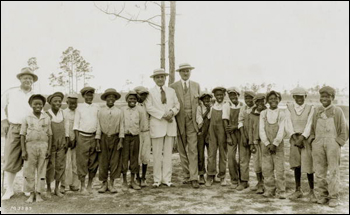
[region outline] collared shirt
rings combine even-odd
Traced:
[[[209,114],[208,115],[208,119],[212,118],[211,117],[212,109],[217,110],[223,110],[223,107],[225,103],[225,101],[224,101],[220,103],[218,103],[217,100],[211,108],[211,110]]]
[[[300,105],[295,102],[294,103],[294,108],[297,114],[297,115],[301,115],[305,108],[306,104],[305,103],[302,105]]]
[[[189,90],[190,84],[190,80],[184,81],[182,78],[181,80],[183,89],[185,89],[185,82],[187,87]]]
[[[303,132],[302,135],[307,139],[310,135],[312,127],[312,121],[314,113],[315,112],[314,107],[311,107],[311,108],[307,121],[307,123]],[[293,124],[291,118],[291,114],[288,108],[287,107],[285,112],[286,114],[286,119],[285,121],[286,125],[285,125],[288,135],[291,136],[296,133],[295,132],[293,126]],[[301,115],[305,109],[306,105],[305,103],[301,106],[295,103],[294,104],[294,108],[296,112],[297,115]]]
[[[63,112],[65,123],[65,131],[66,137],[69,137],[71,141],[75,139],[75,135],[73,130],[75,114],[75,111],[70,110],[72,109],[66,108],[68,109],[63,110]]]
[[[124,107],[123,106],[124,124],[124,128],[125,134],[139,135],[141,131],[142,132],[143,132],[147,130],[147,120],[145,115],[141,108],[138,106],[133,107],[135,108],[131,108],[128,106]]]
[[[49,116],[45,113],[42,112],[39,119],[32,113],[29,114],[22,119],[22,122],[20,134],[26,136],[26,140],[27,142],[36,141],[42,141],[47,142],[48,140],[48,136],[52,136],[51,124],[51,120]],[[45,135],[42,134],[47,134]]]
[[[51,116],[51,121],[57,123],[59,123],[63,121],[64,119],[64,117],[62,109],[59,109],[58,113],[57,111],[57,115],[54,114],[51,108],[50,110],[49,108],[48,112]]]
[[[199,128],[200,129],[202,127],[204,119],[204,114],[207,110],[207,108],[202,102],[197,108],[196,117],[196,121]],[[206,117],[206,118],[210,119],[208,117],[211,113],[211,107],[209,107],[209,111]]]
[[[79,104],[76,110],[74,122],[73,130],[76,130],[81,131],[87,133],[94,133],[97,131],[98,123],[98,114],[100,107],[96,104],[89,104],[85,103],[83,104]]]
[[[238,119],[238,128],[240,128],[244,126],[244,124],[245,118],[249,116],[249,115],[252,111],[254,107],[254,105],[251,107],[246,106],[248,105],[243,105],[240,111]]]
[[[147,121],[147,126],[146,131],[149,131],[150,129],[150,115],[147,113],[146,106],[144,103],[137,103],[137,107],[138,106],[142,109],[143,113],[146,117]]]
[[[279,127],[279,129],[276,136],[274,140],[271,144],[275,144],[273,145],[278,146],[283,141],[285,129],[285,113],[278,108],[274,110],[268,109],[267,109],[261,112],[260,117],[260,121],[259,132],[261,140],[266,146],[270,144],[270,143],[267,137],[265,129],[265,121],[266,119],[269,124],[273,124],[278,123]]]
[[[229,101],[227,102],[223,105],[223,109],[222,109],[223,111],[222,118],[225,119],[229,120],[230,119],[230,115],[231,109],[240,109],[244,106],[243,105],[240,101],[237,106],[230,101]]]
[[[124,138],[124,127],[123,123],[124,117],[122,111],[122,110],[115,106],[114,106],[110,108],[107,106],[103,106],[100,110],[98,114],[98,126],[96,135],[96,139],[100,139],[102,134],[103,133],[107,135],[113,135],[119,133],[119,138]]]
[[[16,87],[9,90],[5,92],[3,96],[1,98],[1,121],[5,119],[6,119],[11,123],[18,124],[20,124],[24,121],[22,120],[33,111],[29,104],[28,103],[29,98],[34,94],[34,91],[27,92],[23,91],[20,87]]]

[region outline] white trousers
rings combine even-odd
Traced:
[[[156,138],[152,138],[153,159],[154,161],[154,171],[153,175],[154,179],[154,183],[171,183],[172,171],[172,153],[175,137],[165,136],[166,137]]]

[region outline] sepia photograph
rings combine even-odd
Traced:
[[[1,203],[0,210],[2,214],[349,214],[349,1],[1,1]]]

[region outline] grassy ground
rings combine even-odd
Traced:
[[[147,188],[138,191],[130,190],[113,195],[108,193],[102,194],[97,193],[100,183],[96,177],[93,185],[94,193],[88,196],[82,196],[78,193],[68,192],[65,197],[61,199],[55,196],[50,200],[41,203],[25,204],[26,197],[20,192],[23,180],[21,172],[17,178],[15,186],[17,193],[11,200],[2,202],[2,213],[230,213],[324,213],[349,213],[349,143],[342,149],[341,170],[341,206],[334,209],[327,206],[323,206],[309,203],[304,198],[297,201],[271,199],[267,199],[247,189],[241,192],[215,184],[211,188],[202,187],[197,190],[192,189],[189,185],[182,185],[182,172],[178,153],[173,155],[173,181],[177,187],[173,188],[162,187],[157,189]],[[289,144],[286,144],[286,181],[288,194],[293,192],[294,185],[294,181],[292,172],[289,168],[288,160],[289,150]],[[302,187],[306,193],[308,189],[306,176],[302,176]],[[255,185],[255,175],[251,170],[251,186]],[[149,185],[152,181],[152,164],[148,176]],[[122,181],[118,181],[120,185]],[[229,181],[229,174],[227,178]]]

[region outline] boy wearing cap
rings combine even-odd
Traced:
[[[65,136],[66,136],[65,131],[65,125],[63,112],[61,108],[62,101],[64,97],[64,94],[60,92],[56,92],[48,97],[47,101],[51,107],[46,113],[50,116],[51,120],[51,126],[53,135],[52,142],[51,152],[51,156],[48,162],[46,178],[47,188],[47,197],[50,198],[51,196],[51,183],[55,180],[55,189],[54,193],[59,197],[63,197],[64,190],[62,188],[60,191],[60,183],[64,181],[65,170],[66,164],[66,156],[67,146]]]
[[[26,203],[32,203],[35,197],[37,202],[43,201],[41,194],[44,191],[47,160],[50,156],[51,152],[52,134],[50,117],[45,113],[42,112],[43,107],[46,102],[46,98],[39,94],[34,94],[29,99],[29,103],[33,110],[33,112],[25,117],[22,122],[20,134],[22,154],[22,158],[24,161],[24,168],[23,175],[26,181],[25,190],[26,192],[30,192],[30,196]]]
[[[68,149],[66,155],[66,166],[64,182],[61,185],[62,192],[67,187],[72,191],[78,191],[80,182],[77,174],[76,151],[76,139],[73,128],[74,124],[75,111],[77,107],[78,103],[78,95],[74,94],[69,94],[66,102],[68,106],[63,112],[65,123],[66,144]]]
[[[213,184],[214,179],[217,172],[216,162],[217,158],[217,151],[219,148],[219,173],[217,177],[220,178],[221,183],[222,187],[226,185],[225,176],[226,176],[227,154],[227,148],[226,135],[223,118],[222,119],[223,113],[224,100],[226,89],[222,87],[215,87],[212,91],[216,100],[215,104],[214,104],[208,117],[210,119],[209,134],[210,139],[209,143],[208,158],[208,170],[207,177],[206,186],[209,187]]]
[[[256,173],[257,179],[258,182],[256,186],[251,188],[252,191],[256,191],[256,194],[263,194],[264,192],[264,186],[262,170],[262,143],[259,134],[260,113],[268,108],[265,105],[265,94],[257,94],[254,98],[253,102],[255,105],[252,110],[249,116],[249,126],[244,128],[249,129],[248,134],[249,132],[249,142],[250,150],[253,155],[253,160],[254,172]]]
[[[84,99],[85,103],[78,106],[76,110],[73,129],[74,130],[77,141],[76,151],[77,161],[78,176],[81,182],[81,193],[85,195],[92,192],[92,185],[93,179],[96,175],[99,163],[98,162],[98,154],[100,151],[100,147],[99,143],[96,139],[96,133],[98,126],[98,114],[100,107],[96,104],[92,103],[94,97],[95,89],[91,87],[85,87],[80,91]],[[88,184],[86,190],[85,183],[85,179],[87,175],[89,179]]]
[[[232,188],[237,188],[240,177],[239,176],[239,169],[240,159],[237,163],[236,157],[237,151],[237,147],[240,148],[239,145],[241,141],[241,134],[238,128],[238,120],[241,108],[244,107],[242,103],[237,100],[240,95],[239,90],[233,87],[227,90],[230,101],[229,101],[223,105],[223,113],[222,118],[224,122],[226,133],[227,141],[228,147],[227,145],[228,155],[228,165],[229,171],[231,178],[231,184]],[[245,184],[243,189],[249,185]],[[238,157],[240,158],[240,153]]]
[[[108,190],[112,193],[117,193],[117,189],[115,188],[114,183],[115,179],[120,177],[121,171],[121,157],[122,159],[121,150],[124,137],[124,127],[123,122],[124,118],[122,111],[117,107],[114,104],[121,96],[114,88],[107,89],[101,96],[101,100],[106,101],[106,106],[103,106],[100,110],[98,114],[98,125],[97,129],[96,138],[100,143],[101,148],[101,152],[99,155],[99,179],[102,183],[101,188],[97,191],[100,193],[104,193]],[[110,173],[110,180],[108,184],[108,173]]]
[[[297,87],[291,91],[291,93],[295,102],[287,104],[286,115],[286,129],[289,134],[290,138],[290,167],[294,172],[295,181],[296,185],[296,189],[294,193],[290,195],[290,199],[294,200],[302,197],[303,195],[301,188],[301,173],[307,173],[308,182],[309,182],[310,191],[308,195],[310,201],[315,201],[314,188],[314,184],[312,156],[311,147],[310,143],[308,139],[310,135],[312,123],[312,119],[314,112],[313,106],[305,103],[305,100],[307,96],[307,91],[301,87]]]
[[[262,142],[262,168],[264,180],[265,190],[264,196],[268,198],[273,197],[276,192],[278,199],[285,199],[286,197],[285,191],[286,191],[285,185],[284,166],[284,144],[283,140],[285,128],[285,113],[278,106],[278,105],[282,98],[280,93],[275,91],[270,91],[266,96],[267,103],[270,105],[269,109],[262,111],[260,115],[260,123],[259,130],[260,138]]]
[[[250,114],[254,106],[254,104],[253,100],[255,96],[255,93],[251,91],[245,91],[244,94],[244,98],[245,104],[241,109],[239,113],[238,120],[238,128],[240,132],[241,136],[241,140],[239,140],[239,159],[240,157],[239,163],[240,183],[236,190],[240,191],[248,187],[249,187],[248,180],[249,182],[249,165],[251,154],[249,143],[249,128]]]
[[[201,101],[197,109],[196,120],[198,127],[199,130],[197,139],[198,141],[198,146],[197,144],[198,152],[198,172],[200,177],[199,182],[200,186],[205,184],[204,174],[206,173],[205,160],[205,149],[206,147],[208,152],[209,144],[209,130],[210,120],[207,115],[210,115],[212,94],[209,92],[203,91],[200,96],[199,99]]]
[[[321,204],[325,204],[329,201],[329,206],[332,207],[339,205],[340,179],[340,165],[341,147],[344,146],[349,137],[349,129],[343,112],[340,108],[333,105],[332,103],[335,97],[335,92],[334,88],[327,86],[320,89],[320,101],[322,105],[316,109],[313,118],[313,123],[310,138],[315,141],[312,144],[312,154],[316,180],[316,195],[318,199],[317,203]],[[327,178],[327,171],[329,171],[329,184]]]
[[[147,167],[150,161],[151,153],[151,139],[149,130],[150,124],[149,126],[150,120],[149,122],[150,117],[148,113],[147,112],[144,102],[147,98],[149,94],[149,92],[146,87],[140,86],[134,89],[138,95],[138,101],[137,106],[138,106],[142,109],[143,113],[146,117],[147,121],[147,129],[144,131],[140,133],[140,143],[139,164],[140,164],[142,171],[142,177],[138,172],[137,176],[139,184],[139,186],[144,187],[148,186],[147,185],[146,179]]]
[[[131,174],[131,187],[135,190],[140,190],[141,188],[135,181],[135,176],[139,171],[139,154],[140,140],[139,136],[141,132],[145,132],[148,128],[147,120],[146,116],[140,107],[136,106],[137,100],[137,93],[134,91],[129,91],[125,98],[128,104],[126,107],[123,107],[124,127],[125,138],[123,143],[122,156],[122,164],[123,182],[123,186],[127,188],[127,172],[130,168]]]

